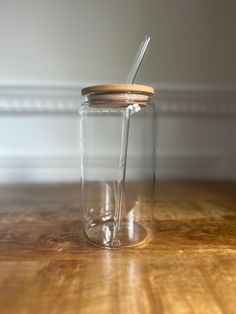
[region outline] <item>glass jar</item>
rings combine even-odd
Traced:
[[[84,232],[89,242],[97,246],[108,248],[118,248],[134,246],[146,243],[151,238],[153,231],[153,210],[155,175],[155,123],[154,106],[150,101],[150,97],[155,91],[149,86],[131,84],[111,84],[88,87],[82,90],[82,95],[87,97],[80,107],[80,111],[81,175],[81,191],[82,205],[84,212]]]

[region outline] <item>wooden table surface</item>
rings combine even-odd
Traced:
[[[115,251],[96,248],[86,242],[81,231],[80,205],[78,192],[79,188],[77,184],[55,185],[16,185],[0,187],[0,314],[32,314],[111,313],[205,313],[236,313],[236,183],[222,182],[211,183],[165,182],[159,183],[158,198],[155,209],[156,226],[155,237],[152,242],[143,247]]]

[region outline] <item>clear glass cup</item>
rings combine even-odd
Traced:
[[[154,106],[150,99],[150,95],[137,84],[134,92],[129,84],[122,84],[123,88],[118,89],[117,84],[111,84],[108,89],[101,88],[97,90],[97,86],[82,90],[86,98],[80,108],[81,175],[81,189],[82,205],[84,213],[84,232],[89,242],[97,246],[108,248],[117,248],[128,247],[143,244],[149,241],[153,233],[153,210],[155,175],[155,123]]]

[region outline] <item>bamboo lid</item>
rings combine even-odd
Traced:
[[[127,84],[124,83],[120,84],[108,84],[91,86],[84,88],[80,91],[83,96],[90,94],[97,94],[116,93],[134,93],[146,95],[150,96],[154,94],[154,90],[152,87],[144,85],[134,84]]]

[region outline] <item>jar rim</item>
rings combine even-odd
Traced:
[[[137,93],[129,93],[125,92],[127,93],[118,93],[94,94],[90,94],[86,96],[87,98],[86,103],[91,106],[94,107],[126,107],[132,104],[138,104],[142,106],[144,106],[148,105],[150,100],[150,96],[148,95],[141,94]]]

